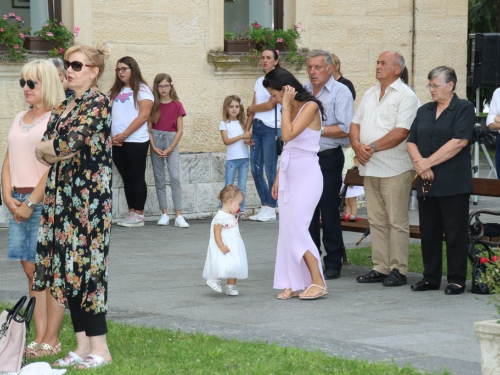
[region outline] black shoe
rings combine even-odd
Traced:
[[[380,273],[374,270],[371,270],[370,272],[365,275],[358,276],[356,279],[357,282],[362,283],[372,283],[383,282],[388,276],[388,275]]]
[[[407,279],[406,276],[401,274],[398,269],[393,269],[388,277],[383,281],[383,285],[389,287],[393,287],[405,285],[407,283]]]
[[[448,284],[445,290],[445,294],[448,295],[457,295],[463,293],[465,290],[465,286],[459,286],[455,284]]]
[[[341,271],[337,269],[329,267],[326,267],[324,271],[324,275],[325,279],[330,280],[339,278],[341,274]]]
[[[430,284],[425,281],[425,280],[421,280],[415,284],[411,286],[411,290],[414,291],[424,291],[433,290],[437,290],[441,287],[438,285]]]

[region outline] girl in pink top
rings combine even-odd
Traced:
[[[151,158],[153,169],[156,189],[159,205],[162,215],[157,224],[160,226],[165,226],[169,224],[169,219],[167,207],[165,171],[165,160],[169,173],[169,178],[175,215],[175,227],[188,228],[189,224],[185,220],[182,215],[182,199],[180,183],[180,159],[178,145],[183,133],[183,118],[186,113],[178,97],[173,84],[172,79],[168,74],[160,73],[154,78],[153,91],[155,99],[150,118],[148,122],[151,151]]]
[[[55,336],[54,341],[58,341],[58,326],[61,322],[53,319],[52,307],[55,301],[48,288],[44,291],[32,291],[38,232],[42,207],[40,203],[43,199],[45,187],[49,166],[38,161],[35,156],[35,149],[41,140],[51,116],[51,110],[59,104],[65,97],[63,87],[59,79],[57,70],[53,64],[44,60],[34,60],[24,65],[21,71],[20,85],[23,91],[25,100],[31,108],[16,115],[8,136],[8,147],[2,169],[2,187],[4,202],[10,211],[9,234],[9,240],[7,258],[20,261],[28,280],[30,295],[36,297],[36,304],[33,317],[35,323],[36,335],[33,341],[26,347],[29,357],[36,357],[60,352],[60,344],[50,348],[50,352],[40,347],[44,339],[51,335]]]

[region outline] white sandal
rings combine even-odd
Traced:
[[[304,292],[299,295],[299,299],[308,300],[319,299],[317,298],[325,297],[328,295],[328,291],[326,287],[327,286],[322,286],[315,284],[311,284]],[[313,288],[311,287],[316,287],[320,289],[321,291],[321,293],[314,296],[303,296],[304,293],[307,293],[310,288]]]
[[[78,366],[84,366],[84,369],[96,368],[105,366],[109,364],[110,362],[99,356],[94,354],[89,354],[85,359],[85,360],[81,362],[76,366],[75,365],[75,369],[79,369],[80,367]]]
[[[54,362],[53,366],[60,367],[67,367],[81,363],[84,359],[82,358],[75,353],[71,351],[69,351],[66,357],[59,359]]]

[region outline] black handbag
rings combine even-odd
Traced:
[[[281,137],[278,137],[277,128],[277,105],[274,107],[275,111],[275,135],[276,147],[277,155],[281,155],[283,150],[284,144],[283,139],[282,141]]]
[[[486,270],[486,265],[480,262],[481,257],[486,257],[490,259],[493,255],[491,248],[487,245],[481,242],[477,242],[470,245],[468,252],[469,258],[472,264],[472,285],[471,292],[475,294],[492,294],[487,285],[478,281],[480,277]]]

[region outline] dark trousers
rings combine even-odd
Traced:
[[[319,203],[315,210],[309,229],[311,236],[321,256],[321,239],[320,216],[322,224],[323,234],[322,240],[326,255],[323,257],[325,268],[333,268],[341,270],[344,244],[343,242],[339,211],[340,200],[339,195],[342,183],[342,171],[344,163],[344,155],[340,147],[318,153],[320,166],[323,176],[323,192]]]
[[[500,135],[497,135],[496,141],[495,158],[495,165],[497,174],[497,178],[500,179]]]
[[[459,194],[451,196],[418,198],[421,241],[424,268],[423,277],[429,284],[441,285],[442,269],[442,236],[444,231],[446,238],[448,278],[448,283],[453,283],[464,286],[467,272],[467,250],[469,206],[469,194]]]
[[[68,298],[68,304],[75,333],[80,332],[85,332],[87,336],[100,336],[107,333],[107,327],[105,314],[101,313],[95,314],[91,311],[87,312],[81,307],[82,296],[80,293],[77,297],[72,297]]]
[[[119,172],[123,180],[125,194],[127,202],[128,208],[140,211],[144,210],[147,194],[147,185],[145,179],[147,153],[149,146],[149,141],[142,143],[125,142],[120,146],[113,146],[113,161]]]

